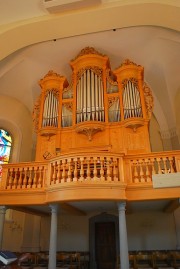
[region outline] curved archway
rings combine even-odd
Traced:
[[[172,5],[172,1],[166,2],[165,4],[158,1],[154,3],[154,1],[140,1],[136,4],[128,3],[124,4],[116,2],[108,5],[100,5],[90,9],[82,10],[75,12],[59,13],[54,16],[52,15],[41,16],[41,17],[23,21],[15,24],[6,25],[1,27],[0,36],[1,44],[0,59],[4,58],[10,54],[24,47],[37,43],[49,40],[53,40],[58,38],[62,38],[109,30],[112,29],[129,27],[134,26],[157,26],[171,29],[179,31],[180,29],[178,8],[174,2]],[[82,23],[84,21],[87,23]]]

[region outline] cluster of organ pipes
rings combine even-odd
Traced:
[[[137,88],[134,83],[129,80],[128,80],[124,88],[123,93],[123,101],[124,119],[125,119],[133,117],[142,117],[142,108],[141,103],[139,90]]]
[[[85,121],[95,120],[98,121],[104,121],[104,100],[103,87],[103,83],[101,77],[94,73],[92,69],[88,69],[84,71],[84,72],[79,79],[79,80],[77,84],[77,113],[76,111],[77,119],[77,123]]]
[[[58,127],[58,122],[59,106],[59,102],[56,96],[53,91],[49,91],[45,98],[43,114],[42,127],[52,126],[53,127]]]

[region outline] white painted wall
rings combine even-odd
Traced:
[[[127,224],[128,238],[129,250],[154,250],[152,249],[163,250],[176,249],[176,243],[177,241],[176,236],[174,219],[173,214],[164,213],[160,212],[143,212],[139,213],[127,215]]]
[[[10,161],[11,162],[33,161],[32,160],[32,136],[33,132],[32,117],[31,113],[28,110],[24,105],[15,99],[10,97],[1,95],[0,98],[0,128],[3,128],[7,130],[12,136],[13,141],[12,142],[12,155]]]
[[[177,249],[180,245],[180,209],[177,209],[173,214],[154,211],[134,213],[126,215],[129,250],[166,250]],[[10,223],[5,223],[4,229],[3,248],[12,251],[44,251],[49,251],[49,245],[50,223],[50,217],[40,217],[26,214],[21,212],[13,211],[13,220],[17,221],[22,229],[16,230],[11,230]],[[58,221],[58,240],[57,251],[89,251],[89,219],[93,214],[86,216],[71,216],[67,215],[59,216]]]

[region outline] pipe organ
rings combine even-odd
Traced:
[[[37,135],[36,160],[42,160],[55,157],[57,153],[86,150],[89,151],[95,148],[100,151],[105,151],[122,152],[122,154],[132,154],[149,152],[150,148],[148,127],[152,112],[153,106],[153,97],[150,89],[144,81],[144,72],[143,67],[134,63],[129,60],[125,60],[117,69],[111,70],[109,58],[96,51],[94,48],[87,47],[80,52],[75,59],[70,62],[72,70],[72,78],[69,84],[67,79],[50,70],[46,76],[40,80],[41,94],[34,107],[33,116],[34,125]]]

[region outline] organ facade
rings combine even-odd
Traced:
[[[35,128],[37,135],[36,161],[41,161],[53,158],[60,154],[85,151],[90,152],[95,149],[101,152],[110,152],[121,153],[126,155],[133,154],[147,153],[151,151],[149,137],[149,122],[151,117],[153,106],[153,101],[152,92],[144,80],[144,71],[143,67],[134,63],[129,60],[125,60],[117,69],[111,70],[110,61],[108,57],[98,52],[93,48],[87,47],[80,52],[70,63],[72,70],[72,78],[70,83],[66,78],[50,70],[40,81],[41,94],[34,107],[33,117]]]

